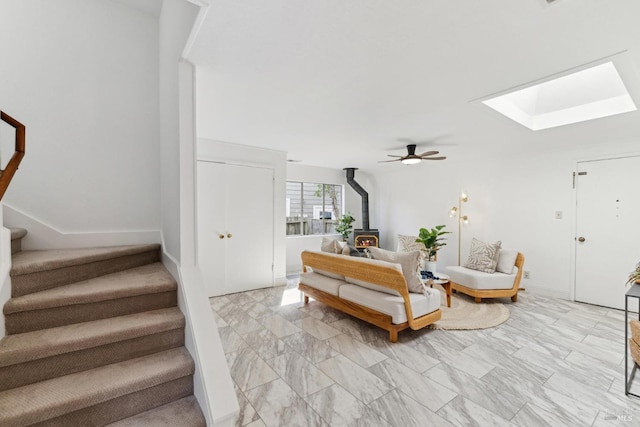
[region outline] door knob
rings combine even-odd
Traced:
[[[218,238],[219,236],[219,239],[224,239],[225,236],[223,234],[219,234]]]
[[[581,237],[578,238],[579,243],[580,242],[584,242],[586,240],[585,238],[581,236]]]
[[[228,238],[232,238],[232,234],[230,233],[228,233],[227,236]]]

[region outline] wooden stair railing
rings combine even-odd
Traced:
[[[2,199],[21,161],[25,154],[25,126],[4,112],[0,111],[0,119],[15,128],[15,152],[4,170],[0,170],[0,200]]]

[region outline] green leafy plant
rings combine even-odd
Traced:
[[[443,242],[446,238],[441,236],[452,233],[447,231],[442,231],[446,225],[439,225],[434,228],[430,229],[424,228],[420,228],[418,237],[415,242],[420,242],[424,244],[428,257],[428,261],[434,261],[438,250],[447,244]]]
[[[640,261],[636,266],[634,271],[632,271],[629,275],[626,285],[632,284],[640,280]]]
[[[336,227],[336,232],[342,235],[343,241],[347,241],[347,240],[353,229],[352,224],[355,220],[349,212],[348,212],[338,219],[338,223]]]

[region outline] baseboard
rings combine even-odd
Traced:
[[[526,289],[525,293],[530,293],[541,296],[551,298],[556,298],[560,299],[571,300],[569,291],[561,291],[556,289],[539,286],[535,286],[530,284],[523,286],[521,282],[521,287],[527,288]]]
[[[155,243],[161,243],[160,230],[95,231],[77,232],[67,232],[59,230],[54,227],[15,208],[4,204],[3,208],[4,226],[11,228],[27,228],[28,234],[22,239],[22,250],[75,248]]]
[[[294,265],[287,265],[286,270],[287,276],[291,275],[300,274],[302,273],[302,268],[301,264],[296,264]]]

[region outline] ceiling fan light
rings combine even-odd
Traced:
[[[408,158],[402,159],[401,162],[402,164],[409,165],[417,164],[421,162],[421,159],[418,157],[410,157]]]

